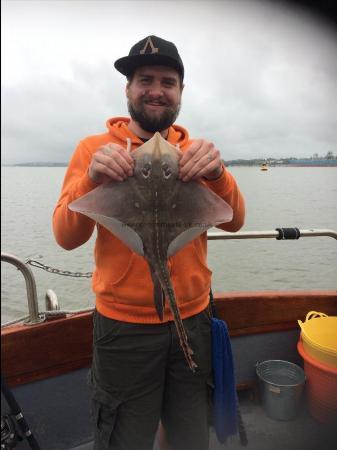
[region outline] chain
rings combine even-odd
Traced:
[[[43,270],[47,271],[47,272],[65,276],[75,277],[80,278],[80,277],[87,278],[91,278],[92,276],[92,272],[80,273],[82,272],[72,272],[70,271],[57,269],[50,266],[44,264],[38,261],[30,259],[26,259],[25,263]]]

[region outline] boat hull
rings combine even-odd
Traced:
[[[12,326],[2,329],[1,334],[2,358],[2,370],[8,384],[14,386],[29,383],[59,375],[90,366],[92,355],[92,311],[76,315],[55,319],[32,326],[20,325]],[[231,337],[244,336],[252,336],[258,334],[282,332],[293,330],[299,332],[298,320],[305,320],[306,313],[313,310],[323,312],[329,315],[337,315],[337,291],[271,291],[269,292],[246,292],[218,293],[214,295],[219,317],[226,321]]]
[[[89,384],[88,382],[92,353],[92,312],[55,319],[32,326],[18,325],[2,329],[2,371],[24,413],[26,419],[42,447],[51,450],[60,450],[92,448],[90,443],[93,439]],[[215,294],[215,299],[219,316],[227,322],[231,337],[237,386],[240,393],[249,392],[256,394],[255,388],[256,384],[255,367],[257,362],[270,359],[284,359],[301,365],[302,361],[296,349],[300,331],[297,320],[304,320],[308,311],[314,310],[324,312],[329,315],[337,315],[337,293],[333,291],[291,291],[287,292],[250,292]],[[212,450],[220,448],[215,442],[211,446]],[[2,411],[8,410],[7,406],[3,405]],[[251,405],[246,411],[251,411]]]

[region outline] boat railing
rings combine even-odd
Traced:
[[[34,275],[28,264],[30,260],[25,262],[13,255],[6,253],[1,253],[1,261],[9,263],[13,265],[19,269],[23,275],[26,283],[26,289],[28,304],[28,316],[23,317],[1,325],[2,328],[21,322],[27,325],[35,325],[40,323],[51,317],[59,317],[93,311],[93,307],[75,310],[60,310],[57,296],[53,290],[48,289],[46,293],[46,311],[39,312],[36,284]],[[297,228],[279,228],[269,231],[245,231],[232,233],[223,231],[212,231],[207,234],[208,240],[254,239],[269,238],[274,238],[278,240],[298,239],[301,237],[331,237],[337,240],[337,231],[329,229],[307,229],[301,230]],[[53,273],[72,275],[70,271],[61,271],[57,269],[53,269]],[[44,268],[42,264],[38,263],[37,267]],[[79,272],[75,272],[74,276],[79,277]],[[50,272],[50,266],[46,266]],[[88,277],[88,273],[82,275]]]
[[[278,240],[290,240],[298,239],[301,237],[315,237],[322,236],[331,237],[337,240],[337,231],[329,229],[303,229],[301,230],[297,228],[279,228],[269,231],[253,231],[239,232],[231,233],[223,231],[213,231],[208,234],[208,240],[218,240],[241,239],[249,239],[270,238],[274,238]]]
[[[17,257],[13,255],[5,253],[1,253],[1,261],[9,263],[15,266],[23,275],[25,280],[28,305],[29,316],[24,318],[25,320],[25,324],[33,325],[39,323],[44,320],[39,316],[38,305],[37,292],[35,279],[32,270],[22,261]]]

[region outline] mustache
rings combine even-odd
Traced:
[[[142,103],[155,103],[164,106],[171,106],[171,102],[170,102],[164,97],[156,97],[145,95],[141,98]]]

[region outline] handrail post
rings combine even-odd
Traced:
[[[32,325],[40,323],[44,321],[44,319],[39,317],[38,305],[37,292],[35,280],[33,273],[29,267],[23,262],[19,259],[13,255],[5,253],[1,253],[1,261],[9,263],[13,265],[20,270],[23,275],[25,280],[28,303],[29,319],[24,322],[27,325]]]
[[[57,296],[55,292],[51,289],[47,289],[45,297],[45,303],[47,312],[48,311],[56,311],[60,310],[60,308]]]

